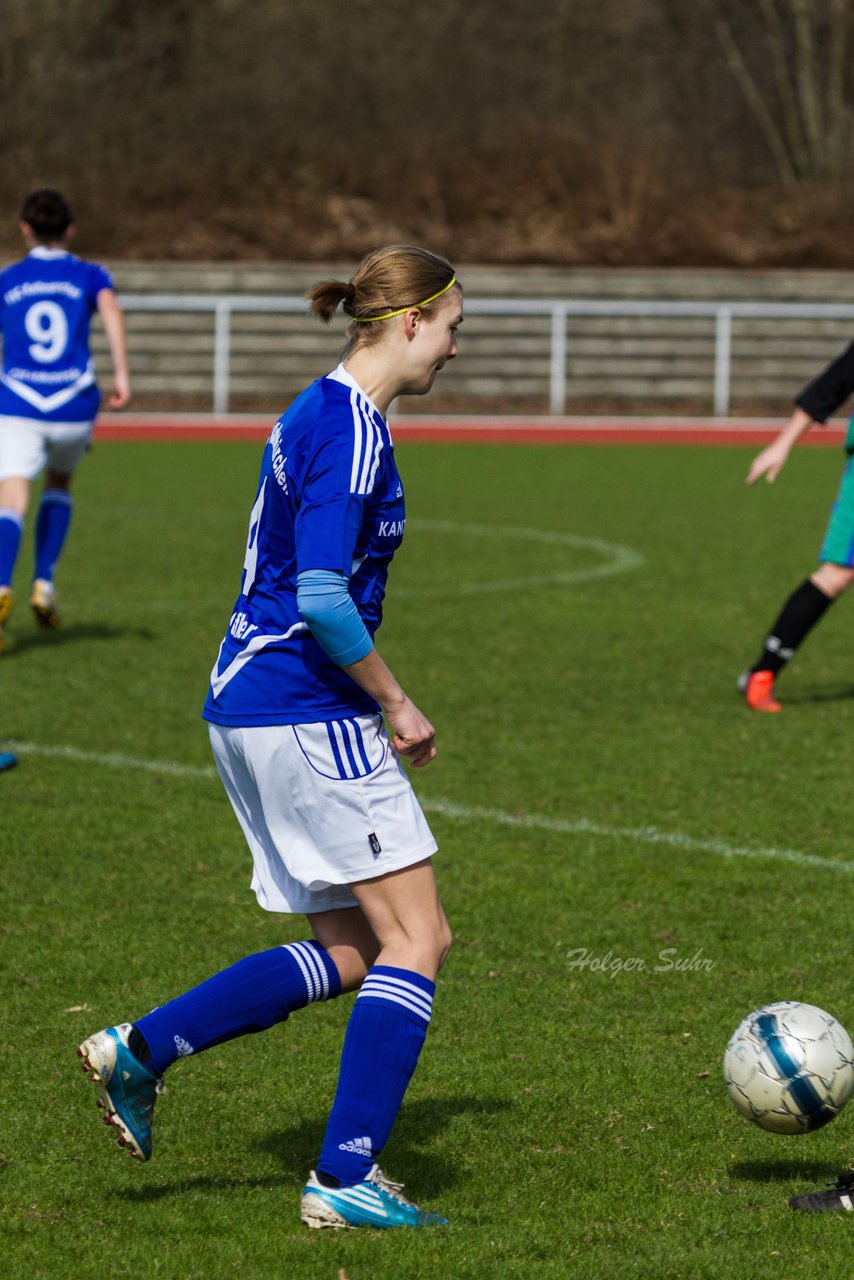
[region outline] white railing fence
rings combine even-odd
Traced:
[[[723,301],[670,301],[511,299],[466,298],[466,314],[499,317],[550,317],[548,400],[551,414],[560,415],[566,412],[569,358],[572,350],[571,319],[576,317],[665,318],[692,317],[714,319],[714,367],[712,397],[715,416],[726,417],[730,411],[731,398],[734,319],[795,320],[854,320],[854,304],[786,303]],[[122,304],[126,312],[207,313],[213,316],[213,410],[217,415],[229,412],[232,317],[238,313],[306,315],[306,301],[300,296],[173,294],[123,294]]]

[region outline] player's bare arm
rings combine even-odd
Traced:
[[[342,669],[379,703],[393,732],[392,745],[398,753],[409,758],[413,767],[423,767],[436,756],[435,728],[403,690],[378,652],[374,647],[366,656]]]
[[[113,367],[113,387],[107,402],[107,408],[115,410],[123,409],[129,402],[131,397],[127,358],[124,317],[114,290],[104,289],[98,294],[97,301],[98,310],[104,325]]]
[[[793,447],[815,424],[815,420],[799,407],[794,412],[789,422],[772,443],[765,448],[753,459],[745,482],[751,486],[764,475],[768,483],[773,483],[784,466]]]

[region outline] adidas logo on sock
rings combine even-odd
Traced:
[[[173,1038],[176,1048],[178,1057],[187,1056],[194,1054],[194,1048],[186,1039],[176,1034]]]
[[[372,1155],[371,1139],[368,1135],[362,1138],[355,1138],[339,1145],[339,1150],[367,1156]]]

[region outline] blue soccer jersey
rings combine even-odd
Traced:
[[[377,703],[330,659],[304,623],[297,605],[297,575],[313,569],[338,571],[349,579],[349,591],[371,638],[379,627],[389,564],[404,535],[405,520],[404,496],[388,426],[377,408],[341,366],[333,373],[311,385],[275,424],[264,451],[256,499],[252,510],[240,592],[211,677],[211,684],[203,715],[214,724],[245,726],[329,721],[378,711]]]
[[[36,247],[27,257],[0,272],[0,326],[3,338],[3,363],[0,375],[0,415],[40,419],[47,422],[81,422],[95,419],[100,401],[89,345],[90,325],[100,291],[113,288],[113,282],[105,268],[81,259],[64,250]]]

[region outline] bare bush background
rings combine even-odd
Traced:
[[[16,250],[15,216],[22,193],[41,184],[66,190],[80,222],[79,249],[122,257],[323,259],[358,254],[375,242],[413,238],[467,261],[576,264],[853,266],[850,207],[854,190],[851,83],[844,73],[852,49],[851,0],[435,0],[421,6],[398,0],[5,0],[0,65],[0,205],[9,212],[0,230],[0,250]]]

